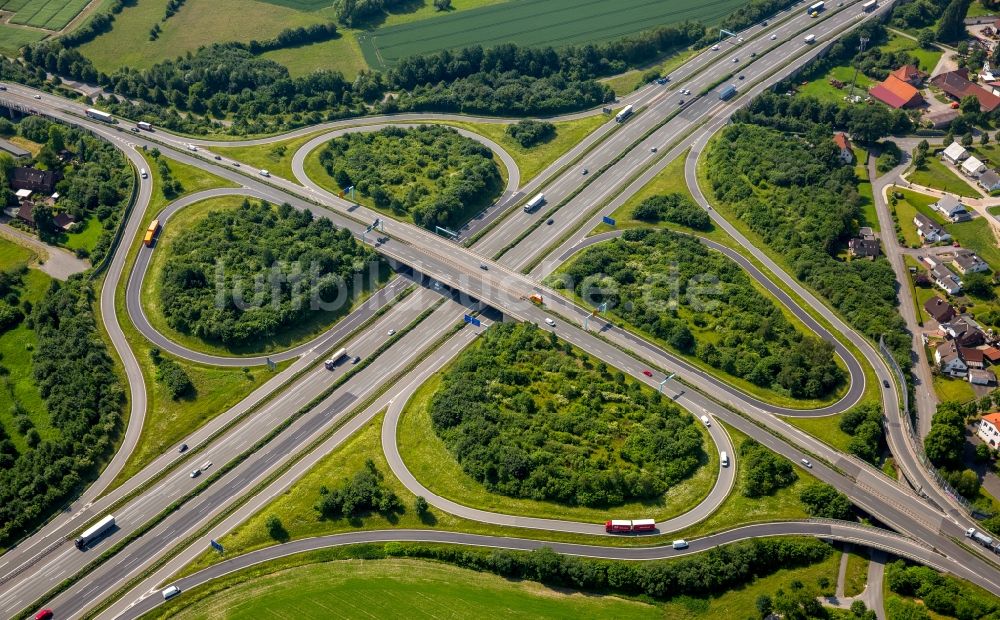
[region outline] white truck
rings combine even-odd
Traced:
[[[534,211],[543,204],[545,203],[545,198],[543,193],[539,193],[530,200],[524,206],[524,213],[530,213]]]
[[[620,111],[619,111],[615,118],[616,122],[620,123],[625,121],[628,117],[632,115],[634,110],[632,105],[628,105]]]
[[[114,116],[106,112],[92,108],[88,108],[85,113],[89,117],[103,122],[110,123],[114,122]]]
[[[77,548],[83,550],[92,542],[98,539],[115,526],[115,519],[113,515],[108,515],[87,529],[74,541]]]
[[[136,125],[139,129],[147,131],[152,131],[153,128],[151,124],[147,122],[143,121],[140,121],[136,123]]]
[[[975,528],[969,528],[966,532],[966,536],[984,547],[992,549],[993,543],[993,538],[979,531]]]
[[[870,12],[875,10],[878,6],[878,0],[869,0],[862,5],[862,10],[865,12]]]
[[[342,348],[337,351],[329,358],[324,362],[325,368],[329,370],[333,370],[338,364],[347,352],[346,348]]]
[[[809,34],[804,37],[804,42],[808,44],[814,44],[816,40],[816,36],[813,34]]]

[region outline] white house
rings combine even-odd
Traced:
[[[946,241],[951,238],[949,233],[944,230],[929,218],[919,213],[914,216],[913,220],[919,236],[927,243],[934,243],[940,241]]]
[[[977,158],[973,156],[969,156],[960,166],[961,171],[968,176],[975,177],[986,171],[986,165]]]
[[[958,346],[955,342],[950,340],[940,344],[935,350],[934,359],[943,374],[954,377],[965,377],[968,371],[968,366],[960,355]]]
[[[838,132],[834,134],[833,139],[835,144],[838,148],[841,161],[846,164],[850,164],[854,162],[854,155],[849,138],[842,132]]]
[[[990,192],[1000,190],[1000,175],[994,170],[988,170],[979,177],[977,182],[985,191]]]
[[[939,212],[953,222],[964,221],[971,219],[971,217],[963,204],[957,199],[951,196],[943,196],[936,202],[929,206]]]
[[[931,270],[931,274],[935,284],[949,294],[953,295],[959,293],[962,289],[962,284],[960,279],[944,265],[938,265]]]
[[[969,157],[969,153],[962,145],[957,142],[954,142],[946,148],[942,153],[942,157],[953,164],[958,165],[963,160]]]
[[[969,273],[986,272],[989,268],[988,264],[974,253],[970,251],[960,251],[955,254],[952,264],[960,273],[964,275]]]
[[[981,439],[991,447],[996,448],[1000,439],[1000,413],[992,413],[983,416],[980,420],[977,429],[977,433]]]

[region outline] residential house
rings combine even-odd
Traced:
[[[962,284],[960,279],[944,265],[938,265],[931,270],[931,277],[934,283],[947,293],[951,295],[958,294],[962,289]]]
[[[971,319],[966,316],[961,316],[949,322],[941,324],[940,329],[950,340],[957,342],[959,346],[966,347],[974,347],[985,343],[985,335],[979,326]]]
[[[896,109],[915,107],[921,105],[924,101],[919,91],[910,84],[890,74],[885,80],[872,87],[868,92],[872,97]]]
[[[34,203],[28,200],[25,200],[21,202],[16,215],[17,219],[32,227],[35,227],[34,210]]]
[[[996,448],[1000,439],[1000,413],[990,413],[982,417],[979,422],[977,429],[977,435],[992,448]]]
[[[53,215],[53,224],[59,229],[65,232],[70,232],[76,224],[75,218],[67,213],[63,212]]]
[[[960,101],[967,96],[975,96],[979,103],[982,112],[991,112],[1000,106],[1000,97],[968,80],[968,71],[964,69],[943,73],[931,78],[930,83],[943,91],[955,100]]]
[[[968,371],[968,367],[962,358],[958,347],[954,341],[946,341],[937,346],[935,350],[934,357],[935,362],[939,367],[942,374],[953,377],[964,377]]]
[[[30,157],[31,153],[25,149],[10,142],[8,140],[0,139],[0,151],[7,153],[16,159]]]
[[[837,148],[838,146],[840,159],[846,164],[850,164],[854,162],[854,155],[850,141],[846,134],[842,132],[838,132],[833,135],[833,140]]]
[[[966,250],[956,252],[952,265],[963,275],[970,273],[984,272],[989,270],[989,265],[974,253]]]
[[[970,156],[959,167],[962,172],[968,176],[975,177],[986,171],[986,165],[976,157]]]
[[[927,243],[935,243],[939,241],[946,241],[951,238],[950,234],[939,226],[925,215],[919,213],[914,216],[913,220],[919,236]]]
[[[981,348],[981,349],[985,358],[993,365],[1000,363],[1000,350],[992,346],[985,346]]]
[[[983,369],[985,366],[985,358],[983,352],[980,350],[975,348],[959,347],[959,353],[969,369]]]
[[[967,149],[957,142],[952,142],[942,153],[942,157],[953,164],[957,165],[969,156]]]
[[[43,170],[27,167],[15,167],[11,186],[15,189],[29,189],[34,192],[49,194],[53,192],[56,184],[61,178],[61,174],[55,171],[47,170]]]
[[[994,371],[987,369],[970,369],[968,372],[968,379],[971,384],[976,385],[990,386],[996,384],[996,377]]]
[[[992,192],[1000,190],[1000,175],[994,170],[988,170],[982,174],[977,181],[980,186],[987,192]]]
[[[915,87],[919,88],[922,84],[927,75],[914,65],[905,65],[889,73],[893,76]]]
[[[939,212],[953,222],[964,221],[972,219],[966,208],[958,199],[951,196],[943,196],[936,202],[929,206]],[[972,161],[975,158],[969,158],[966,162]]]
[[[877,239],[853,238],[848,242],[849,255],[854,258],[868,258],[873,260],[880,255],[880,245]]]
[[[937,296],[935,296],[924,303],[924,309],[934,320],[940,324],[945,323],[953,319],[957,314],[951,304]]]

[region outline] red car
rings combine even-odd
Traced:
[[[48,620],[53,618],[53,612],[49,609],[43,609],[34,616],[35,620]]]
[[[649,370],[648,369],[642,371],[644,375],[648,377],[652,377],[653,375],[653,373]]]

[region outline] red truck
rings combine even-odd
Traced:
[[[648,532],[655,531],[656,525],[654,519],[641,519],[639,520],[610,520],[605,522],[605,529],[607,533],[620,533],[643,532]]]

